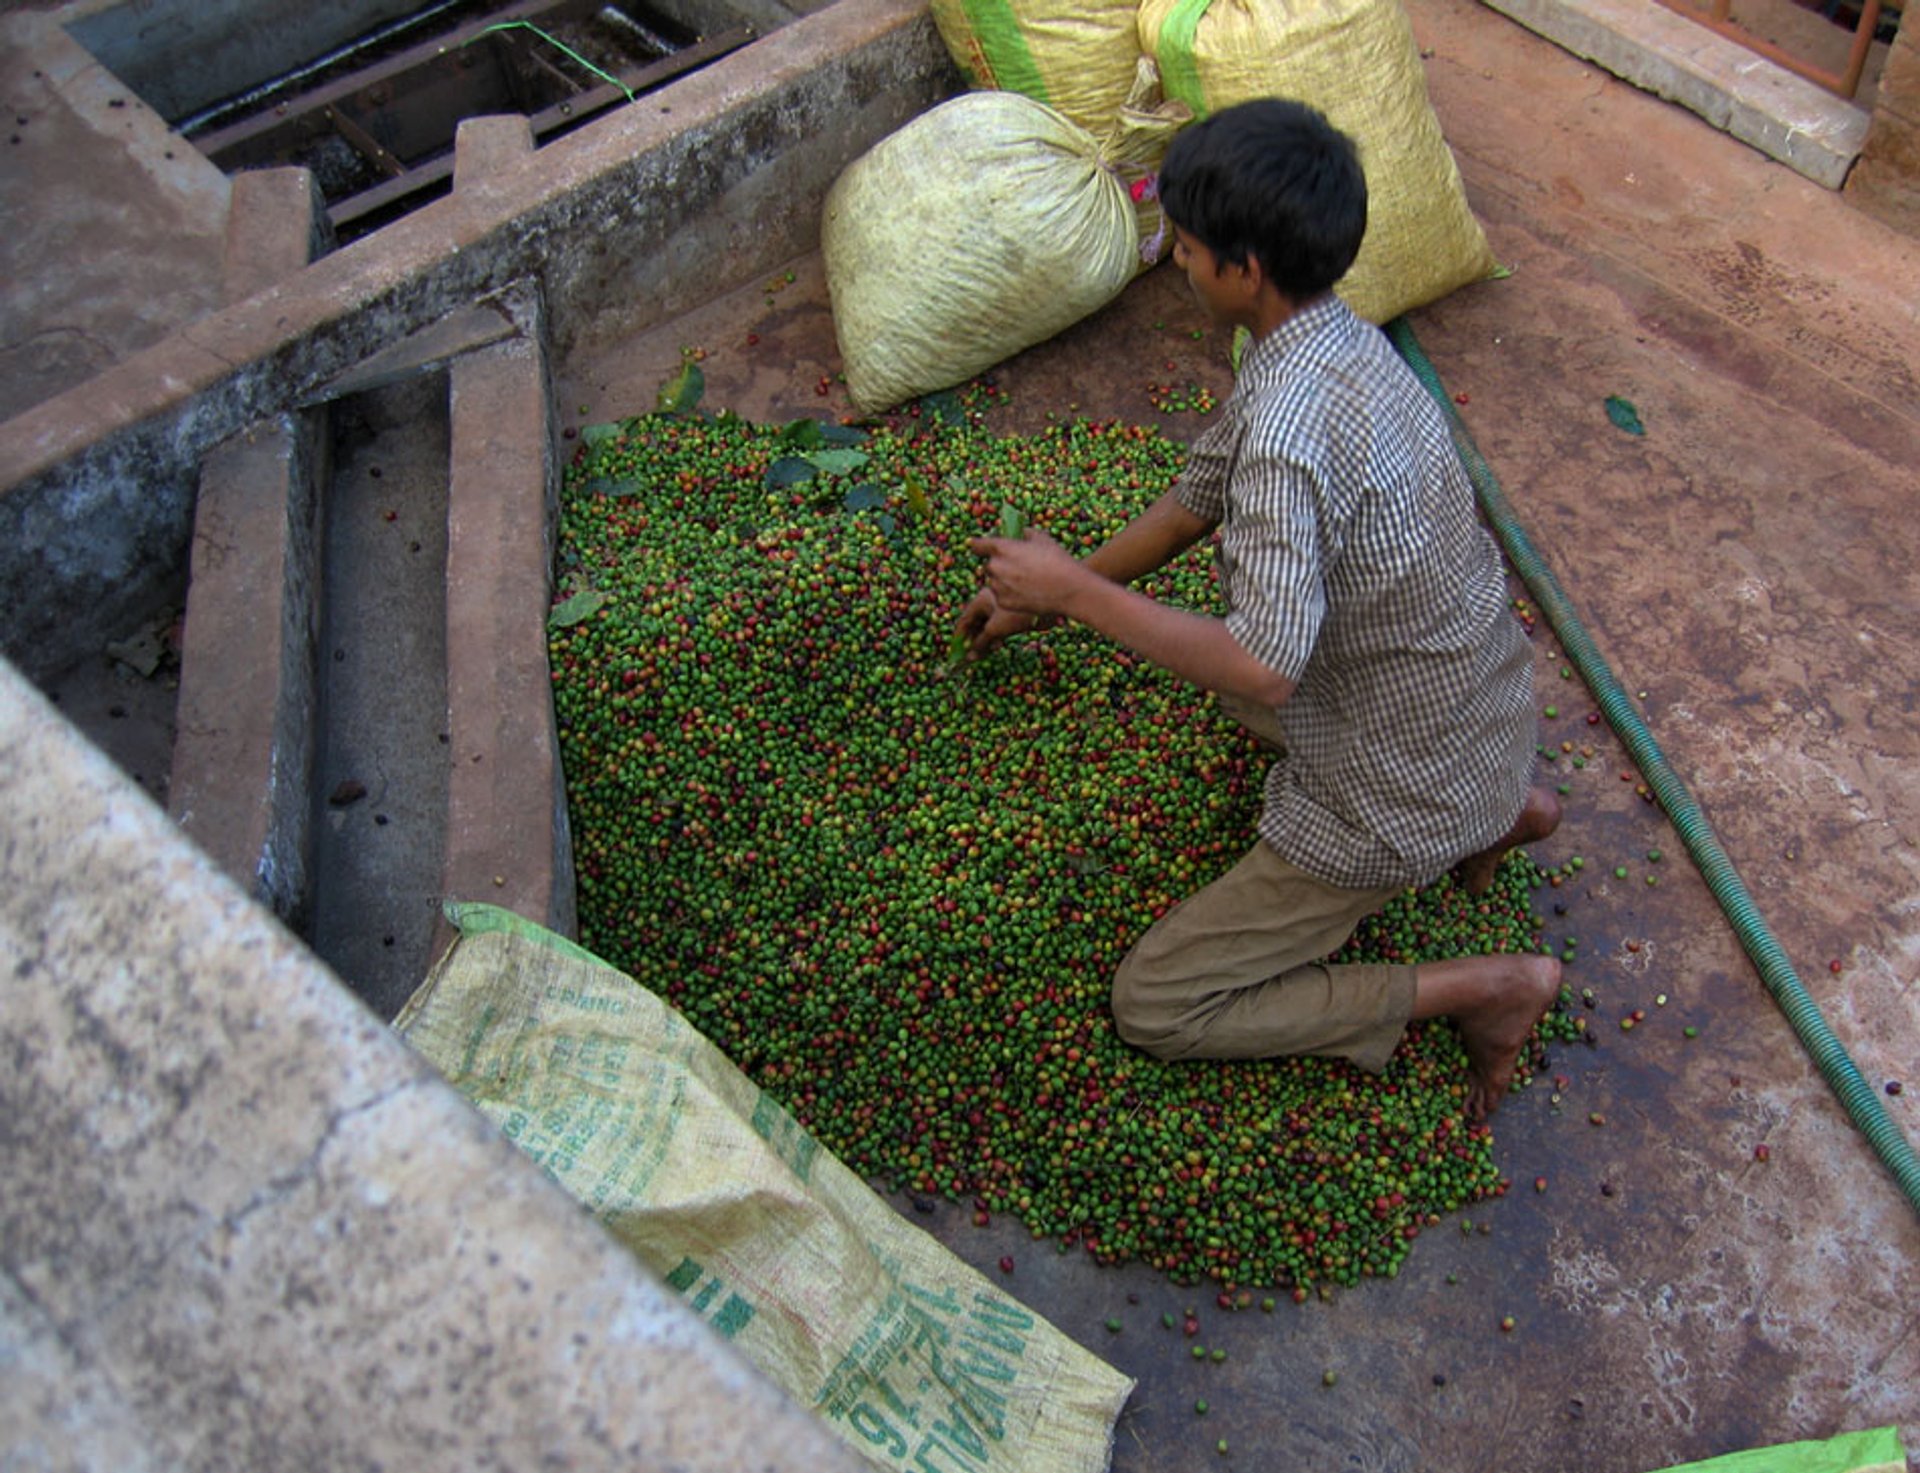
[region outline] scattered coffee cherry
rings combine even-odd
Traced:
[[[1201,696],[1082,629],[1011,641],[978,666],[951,669],[952,621],[978,585],[979,561],[965,546],[1010,507],[1078,553],[1097,545],[1171,485],[1185,451],[1141,425],[1058,423],[1031,437],[994,436],[965,394],[958,414],[906,412],[857,425],[754,426],[736,417],[656,414],[582,431],[563,484],[558,602],[589,590],[605,600],[593,614],[549,631],[549,653],[579,885],[581,943],[668,1001],[851,1170],[890,1188],[1015,1216],[1036,1235],[1108,1263],[1141,1260],[1178,1282],[1328,1288],[1397,1271],[1420,1227],[1499,1191],[1490,1132],[1470,1128],[1460,1107],[1466,1057],[1450,1024],[1415,1024],[1380,1077],[1325,1059],[1161,1064],[1119,1041],[1107,1005],[1112,969],[1155,917],[1236,862],[1248,846],[1268,759]],[[1539,866],[1516,853],[1479,898],[1445,880],[1395,899],[1358,927],[1342,959],[1396,964],[1540,948]],[[1142,585],[1183,608],[1218,610],[1211,560],[1198,548]],[[1551,1011],[1534,1040],[1546,1047],[1582,1036],[1576,1020]]]
[[[1899,1080],[1888,1080],[1884,1087],[1885,1093],[1890,1096],[1900,1096],[1903,1092],[1903,1083]]]
[[[1204,1399],[1195,1400],[1194,1407],[1194,1411],[1196,1415],[1205,1415],[1209,1408],[1208,1402]]]
[[[1770,1159],[1770,1147],[1762,1142],[1754,1147],[1753,1154],[1755,1161],[1764,1163]]]
[[[1499,1327],[1503,1333],[1510,1333],[1514,1331],[1517,1323],[1514,1317],[1510,1315],[1502,1318]]]

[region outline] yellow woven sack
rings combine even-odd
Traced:
[[[821,244],[833,317],[850,399],[858,410],[869,413],[958,384],[1072,325],[1111,301],[1139,271],[1159,258],[1163,231],[1157,205],[1145,188],[1174,133],[1192,117],[1185,106],[1160,101],[1156,69],[1141,61],[1131,102],[1100,141],[1050,107],[1011,91],[965,93],[920,115],[850,164],[831,187],[824,205]]]
[[[1458,169],[1429,101],[1415,38],[1398,0],[1143,0],[1139,15],[1141,45],[1158,63],[1167,96],[1187,103],[1200,117],[1257,97],[1286,97],[1317,108],[1357,144],[1369,189],[1369,226],[1356,262],[1335,289],[1358,314],[1379,324],[1493,273],[1497,264],[1465,197]]]
[[[1115,1418],[1134,1384],[1011,1297],[893,1210],[665,1002],[566,939],[495,906],[451,903],[446,910],[461,934],[393,1024],[414,1048],[749,1361],[835,1430],[870,1465],[885,1470],[966,1469],[981,1473],[1106,1473]]]
[[[957,66],[976,89],[1014,91],[1045,104],[1097,137],[1104,132],[1129,99],[1140,54],[1137,23],[1137,0],[932,0],[931,10],[938,29]]]

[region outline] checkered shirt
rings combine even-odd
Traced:
[[[1425,883],[1504,835],[1524,805],[1535,754],[1531,658],[1509,606],[1502,568],[1440,411],[1379,331],[1330,295],[1311,304],[1246,350],[1236,387],[1215,423],[1194,443],[1177,487],[1183,506],[1217,524],[1216,568],[1228,607],[1227,628],[1249,653],[1298,685],[1276,714],[1287,744],[1268,776],[1258,833],[1281,857],[1332,884],[1352,888]]]

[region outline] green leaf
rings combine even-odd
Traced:
[[[623,437],[635,426],[636,421],[629,419],[621,421],[590,425],[582,428],[579,432],[579,438],[587,447],[594,447],[609,441]]]
[[[573,595],[551,610],[548,622],[550,628],[563,628],[575,626],[590,617],[609,601],[609,595],[595,589],[587,589]]]
[[[948,677],[964,674],[968,668],[966,659],[970,646],[966,637],[957,627],[950,636],[944,672]]]
[[[860,483],[849,490],[843,499],[842,506],[846,510],[855,512],[885,506],[888,500],[885,492],[869,483]]]
[[[914,513],[923,519],[931,520],[932,510],[924,484],[911,469],[904,472],[903,482],[906,499],[909,507]]]
[[[629,496],[641,493],[644,489],[644,482],[634,478],[596,477],[586,480],[581,487],[586,494],[601,496]]]
[[[858,469],[867,463],[870,457],[866,452],[847,449],[822,449],[808,452],[803,458],[824,475],[843,475]]]
[[[957,395],[949,390],[942,390],[922,397],[919,401],[923,417],[938,423],[961,425],[965,422],[965,412]]]
[[[1488,279],[1493,280],[1502,280],[1510,278],[1515,274],[1513,267],[1498,263],[1489,274]]]
[[[661,386],[657,400],[657,407],[661,412],[677,415],[691,414],[704,393],[705,385],[704,373],[692,359],[683,361],[677,374]]]
[[[771,462],[765,476],[765,485],[771,489],[784,489],[811,481],[817,475],[817,469],[809,459],[792,456],[783,456]]]
[[[1616,427],[1633,435],[1642,435],[1646,432],[1635,407],[1630,401],[1618,396],[1609,396],[1605,402],[1607,416]]]
[[[805,452],[820,448],[825,442],[825,433],[821,422],[811,418],[801,418],[784,425],[775,438],[775,448],[784,451]]]
[[[829,445],[848,446],[865,444],[869,437],[867,432],[856,426],[842,424],[835,422],[822,422],[820,427],[822,440]]]
[[[1026,529],[1026,519],[1018,508],[1009,503],[1001,506],[999,517],[998,535],[1003,539],[1018,540],[1023,537]]]

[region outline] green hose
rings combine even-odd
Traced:
[[[1697,803],[1668,763],[1653,736],[1593,642],[1555,576],[1536,551],[1404,317],[1386,327],[1394,346],[1442,407],[1481,506],[1507,554],[1604,713],[1668,815],[1765,984],[1852,1121],[1867,1138],[1915,1210],[1920,1213],[1920,1160],[1832,1031],[1765,922]]]

